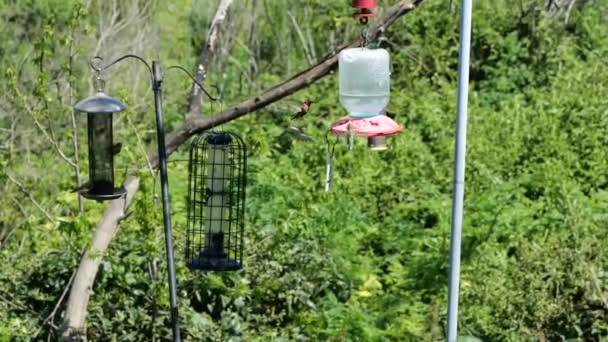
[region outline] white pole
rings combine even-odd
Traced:
[[[447,342],[455,342],[457,338],[460,271],[461,245],[462,231],[466,150],[469,74],[472,10],[472,0],[462,0],[461,7],[460,30],[460,42],[458,84],[457,115],[455,150],[453,198],[450,255],[449,290],[448,299],[448,321]]]

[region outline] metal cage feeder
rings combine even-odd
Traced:
[[[231,132],[209,132],[198,136],[192,141],[189,159],[189,177],[187,211],[186,263],[191,270],[217,271],[237,270],[242,268],[246,173],[246,147],[241,137]]]
[[[99,92],[95,95],[87,98],[77,103],[74,107],[79,112],[87,113],[88,150],[89,164],[89,184],[78,191],[82,196],[86,198],[98,200],[110,200],[118,198],[124,195],[127,191],[122,187],[114,187],[114,156],[117,152],[116,147],[113,142],[113,129],[112,125],[113,113],[120,112],[127,108],[121,101],[102,92]]]

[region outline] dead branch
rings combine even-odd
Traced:
[[[55,306],[52,311],[45,319],[40,326],[38,331],[33,336],[37,336],[42,330],[47,323],[52,326],[54,326],[54,320],[57,313],[67,294],[76,275],[77,270],[74,270],[63,291]],[[85,250],[81,250],[79,257],[82,258]]]
[[[63,160],[74,169],[77,166],[73,160],[66,156],[64,152],[61,149],[58,142],[47,130],[40,122],[35,111],[29,104],[27,98],[21,91],[18,86],[14,86],[14,90],[17,96],[22,102],[24,108],[27,112],[32,118],[36,126],[46,139],[52,144],[56,151]]]
[[[127,191],[127,201],[119,199],[111,201],[96,229],[91,249],[85,255],[81,261],[69,296],[64,326],[64,338],[83,338],[87,308],[94,280],[103,254],[109,245],[118,228],[120,221],[138,188],[139,182],[138,177],[130,177],[123,183]],[[207,129],[236,119],[242,116],[260,109],[310,85],[321,78],[331,73],[337,67],[338,53],[343,49],[359,45],[362,42],[358,39],[350,43],[339,46],[331,52],[316,64],[261,94],[246,100],[209,118],[202,118],[189,116],[183,125],[170,134],[166,147],[168,155],[173,152],[191,136]],[[389,26],[402,16],[414,10],[424,0],[402,0],[387,10],[385,15],[369,30],[371,37],[376,38]],[[158,154],[153,154],[150,159],[154,168],[158,167]],[[193,96],[190,100],[190,109],[195,98]],[[206,69],[200,69],[204,76]]]
[[[21,192],[33,203],[40,212],[46,216],[49,221],[53,221],[53,219],[48,213],[33,196],[23,185],[23,184],[18,181],[8,173],[6,173],[7,176],[12,183],[16,185]]]
[[[300,40],[300,43],[303,49],[308,62],[311,66],[314,62],[314,58],[311,53],[308,46],[306,39],[297,21],[292,13],[288,9],[287,13],[296,32],[297,33]]]
[[[221,31],[224,23],[229,16],[233,4],[233,0],[222,0],[218,7],[209,29],[206,43],[200,54],[198,61],[197,70],[195,76],[196,81],[203,85],[206,78],[209,65],[214,56],[216,55],[219,44]],[[186,119],[193,118],[200,115],[202,112],[202,91],[193,83],[189,105],[188,114]]]
[[[81,259],[72,285],[70,291],[65,316],[63,337],[68,340],[79,340],[85,337],[79,335],[84,331],[87,308],[90,296],[92,292],[94,280],[104,253],[117,232],[119,223],[126,214],[126,209],[131,202],[139,186],[139,179],[134,177],[130,177],[125,181],[127,193],[126,197],[121,198],[111,201],[106,209],[100,222],[97,224],[90,248],[89,248]]]

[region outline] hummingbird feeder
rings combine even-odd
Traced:
[[[87,113],[87,119],[89,166],[89,182],[87,186],[79,190],[81,195],[86,198],[98,200],[110,200],[118,198],[124,195],[127,191],[122,187],[114,187],[114,169],[113,160],[116,153],[113,141],[113,129],[112,125],[113,113],[120,112],[126,109],[125,105],[117,99],[99,91],[97,94],[82,100],[73,107],[80,112]]]
[[[349,135],[367,137],[369,149],[380,150],[386,149],[386,136],[398,133],[401,129],[400,125],[387,116],[382,114],[388,104],[390,95],[390,58],[388,52],[383,49],[370,49],[363,47],[346,49],[339,53],[339,69],[340,101],[347,111],[349,115],[340,119],[332,125],[331,132],[337,135]]]
[[[237,270],[242,267],[246,175],[246,147],[241,137],[233,133],[227,132],[210,132],[198,136],[192,141],[189,160],[189,184],[188,188],[186,258],[187,265],[190,269],[197,270],[216,271]]]

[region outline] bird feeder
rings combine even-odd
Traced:
[[[87,98],[77,103],[74,107],[79,112],[87,113],[88,148],[89,154],[89,180],[88,185],[79,190],[80,194],[86,198],[98,200],[110,200],[118,198],[124,195],[127,191],[122,187],[114,187],[114,169],[113,160],[116,153],[113,141],[113,130],[112,125],[113,113],[121,112],[127,108],[121,101],[102,92],[99,92],[95,95]]]
[[[390,96],[390,58],[388,52],[383,49],[369,49],[364,47],[347,49],[340,52],[339,59],[339,72],[340,102],[350,115],[342,118],[332,125],[331,129],[332,133],[339,135],[351,134],[368,138],[368,145],[371,149],[378,150],[386,149],[386,136],[398,133],[401,129],[398,123],[387,116],[382,114],[388,104]]]
[[[246,172],[246,147],[242,139],[237,134],[226,132],[210,132],[196,137],[191,144],[189,163],[189,184],[188,188],[186,258],[187,265],[190,269],[214,271],[236,270],[242,268]]]

